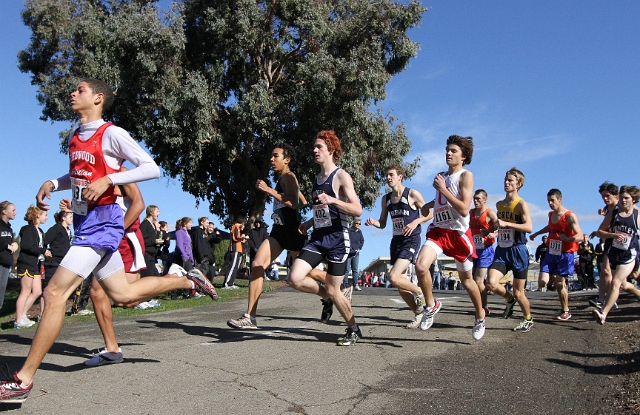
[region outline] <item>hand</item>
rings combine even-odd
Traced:
[[[365,226],[375,226],[374,223],[374,219],[372,218],[368,218],[365,222]]]
[[[414,231],[417,226],[414,222],[411,222],[403,228],[403,236],[409,236]]]
[[[321,193],[322,194],[319,194],[317,200],[318,198],[319,203],[322,204],[328,205],[333,203],[333,198],[327,194],[325,193]]]
[[[46,250],[44,254],[45,257],[52,257],[52,255],[50,251],[48,250]]]
[[[263,192],[268,193],[269,190],[271,190],[270,186],[264,181],[262,180],[257,180],[256,184],[256,188],[262,191]]]
[[[108,176],[103,176],[103,177],[89,184],[84,190],[82,195],[83,199],[91,203],[96,202],[106,191],[113,183]]]
[[[446,182],[444,178],[441,174],[437,174],[434,179],[433,186],[435,189],[440,191],[441,190],[446,188]]]
[[[509,228],[509,222],[506,222],[501,219],[497,219],[496,223],[496,227],[501,228]]]
[[[529,236],[529,239],[532,241],[534,241],[536,236],[532,234]]]
[[[36,196],[36,201],[38,207],[44,210],[49,210],[49,204],[44,201],[44,198],[51,199],[51,192],[53,188],[53,184],[51,181],[47,181],[42,184]]]
[[[60,211],[67,212],[72,212],[72,204],[71,200],[67,198],[64,198],[60,201],[59,206]]]
[[[8,249],[12,254],[16,252],[17,251],[19,247],[17,243],[15,242],[12,243],[8,245]]]
[[[308,223],[307,222],[303,222],[298,228],[298,230],[301,234],[306,235],[308,230],[310,226],[306,224]]]

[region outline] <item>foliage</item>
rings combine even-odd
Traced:
[[[68,95],[83,77],[102,78],[117,87],[116,105],[106,117],[129,131],[136,140],[143,141],[168,176],[180,178],[184,190],[209,203],[211,212],[231,222],[236,216],[261,216],[267,196],[255,189],[255,180],[269,176],[269,156],[274,145],[281,141],[291,144],[298,152],[297,176],[307,198],[316,169],[312,156],[312,139],[319,130],[334,129],[342,140],[344,155],[339,164],[351,174],[364,207],[372,207],[380,193],[387,164],[401,163],[411,147],[403,125],[376,104],[385,97],[385,88],[391,77],[404,69],[417,52],[419,45],[408,38],[407,31],[418,24],[425,9],[415,0],[403,3],[390,0],[184,0],[161,12],[154,0],[27,0],[22,17],[32,31],[31,44],[19,54],[20,70],[32,73],[32,83],[38,86],[38,99],[43,107],[42,120],[66,121],[76,119],[68,106]],[[410,177],[415,171],[418,159],[403,163]],[[61,133],[63,151],[66,147],[67,131]]]

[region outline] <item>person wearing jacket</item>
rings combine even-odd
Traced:
[[[255,258],[257,252],[263,241],[266,240],[268,235],[263,222],[258,219],[254,223],[254,227],[249,231],[248,240],[249,247],[250,263],[252,264]]]
[[[14,263],[14,259],[13,255],[18,249],[18,244],[14,240],[14,234],[9,221],[15,219],[16,213],[15,205],[7,200],[0,203],[0,309],[2,308],[4,300],[8,278]]]
[[[52,256],[45,257],[44,266],[45,273],[42,282],[42,290],[44,290],[57,269],[60,263],[70,248],[70,244],[72,237],[70,226],[73,222],[73,214],[70,212],[59,211],[54,216],[56,224],[49,228],[45,234],[44,241],[44,246],[48,248]],[[41,309],[41,315],[44,308],[44,297],[40,299]]]
[[[144,256],[146,267],[147,268],[141,271],[141,277],[152,276],[160,276],[156,267],[156,258],[159,246],[160,246],[164,243],[163,239],[159,238],[158,219],[160,212],[159,208],[154,205],[149,205],[146,209],[146,218],[140,223],[140,230],[144,239],[145,252]]]
[[[19,233],[21,242],[20,252],[17,262],[17,273],[21,280],[21,290],[16,303],[16,319],[14,325],[15,328],[25,328],[36,324],[29,319],[26,314],[35,301],[42,293],[41,277],[42,279],[41,265],[43,265],[45,256],[49,257],[52,253],[44,246],[44,232],[40,229],[40,225],[44,224],[48,218],[47,211],[31,205],[28,209],[24,219],[30,224],[22,227]]]

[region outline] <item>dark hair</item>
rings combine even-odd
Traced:
[[[336,162],[339,160],[342,154],[342,148],[340,142],[340,140],[337,136],[334,131],[328,130],[323,130],[316,134],[315,139],[321,139],[325,141],[327,148],[330,153],[333,152],[333,161]]]
[[[104,113],[109,110],[113,104],[115,98],[113,90],[106,82],[101,80],[90,78],[86,78],[81,81],[88,84],[94,94],[103,94],[103,104],[102,109]]]
[[[168,225],[166,221],[158,221],[158,225],[159,224],[161,228]]]
[[[56,222],[56,223],[61,224],[65,216],[71,212],[60,211],[55,213],[54,218]]]
[[[200,217],[198,220],[199,225],[202,225],[206,219],[207,222],[208,221],[209,221],[208,217]]]
[[[290,160],[289,165],[290,167],[294,165],[295,165],[296,159],[296,154],[295,149],[291,146],[282,142],[278,142],[274,147],[274,149],[278,148],[282,149],[282,152],[283,158],[289,158]]]
[[[606,181],[600,185],[599,190],[600,193],[606,191],[612,194],[613,195],[618,195],[619,193],[619,187],[614,184],[610,182]]]
[[[487,192],[483,189],[479,189],[475,191],[474,196],[480,194],[484,196],[485,198],[485,200],[488,196]]]
[[[640,198],[640,188],[639,190],[636,186],[632,186],[622,185],[619,192],[620,194],[625,193],[626,193],[630,195],[634,203],[637,203]]]
[[[463,162],[463,165],[467,165],[471,163],[474,148],[473,143],[473,138],[469,136],[463,137],[456,135],[450,135],[446,142],[447,146],[452,145],[456,145],[460,148],[465,159]]]
[[[192,223],[192,219],[189,217],[184,217],[180,220],[181,222],[181,227],[185,227],[187,223]]]
[[[547,197],[556,196],[557,199],[561,199],[562,198],[562,194],[560,190],[558,189],[552,188],[552,190],[551,188],[547,194]]]

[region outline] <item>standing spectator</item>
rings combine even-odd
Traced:
[[[145,248],[144,257],[146,268],[140,272],[142,277],[151,276],[158,276],[159,274],[155,265],[158,248],[165,241],[161,238],[159,238],[158,219],[160,212],[158,207],[154,205],[149,205],[146,209],[146,218],[140,223],[140,230],[144,239],[144,246]]]
[[[455,277],[454,277],[452,272],[449,272],[449,275],[447,281],[447,286],[448,290],[453,290],[455,289],[456,281]]]
[[[7,200],[0,203],[0,310],[3,304],[9,275],[14,263],[14,259],[13,255],[18,249],[18,244],[13,241],[14,237],[14,234],[9,221],[15,219],[16,213],[15,205]]]
[[[246,220],[243,218],[238,218],[232,227],[230,236],[231,238],[229,246],[229,258],[230,264],[225,277],[223,288],[230,289],[234,289],[239,288],[234,283],[242,261],[243,251],[243,245],[247,238],[244,231]]]
[[[158,239],[164,241],[157,247],[156,260],[160,260],[163,265],[163,276],[168,270],[167,262],[169,255],[169,251],[171,239],[170,237],[168,223],[165,221],[158,221]]]
[[[257,219],[254,223],[253,227],[249,232],[249,238],[248,242],[249,246],[249,251],[250,263],[253,264],[256,254],[263,241],[267,238],[268,235],[263,223],[261,220]]]
[[[28,225],[23,226],[19,232],[21,243],[20,252],[17,262],[17,272],[19,277],[21,277],[21,290],[16,303],[16,319],[14,325],[15,328],[25,328],[36,324],[26,316],[29,309],[42,293],[42,286],[41,284],[42,272],[41,268],[44,262],[44,256],[51,256],[51,252],[44,246],[44,232],[40,229],[40,225],[44,224],[48,217],[47,211],[31,205],[28,209],[24,218]]]
[[[221,243],[221,238],[220,233],[212,222],[209,223],[207,227],[208,243],[209,248],[208,252],[208,256],[210,265],[211,275],[211,281],[217,275],[216,264],[215,249],[215,245]]]
[[[535,257],[535,262],[541,263],[543,262],[545,257],[548,250],[547,243],[547,236],[543,236],[542,239],[542,244],[539,245],[536,250]]]
[[[363,246],[364,242],[364,238],[361,229],[360,231],[361,219],[359,218],[355,218],[352,225],[349,229],[350,247],[350,251],[349,256],[346,261],[346,270],[344,276],[343,284],[345,289],[345,295],[349,298],[351,298],[351,294],[354,288],[360,290],[357,283],[359,276],[358,268],[359,264],[359,253]],[[348,277],[351,272],[353,279],[353,286],[350,286]]]
[[[176,223],[176,230],[175,235],[176,241],[176,245],[173,256],[173,263],[183,267],[187,272],[191,270],[195,262],[192,249],[191,240],[189,233],[192,227],[192,219],[188,217],[184,217]],[[189,298],[193,294],[193,290],[189,291],[185,290],[182,298]],[[174,296],[172,292],[171,297],[173,300]]]
[[[42,281],[42,289],[44,290],[63,258],[69,250],[72,237],[70,226],[73,222],[73,216],[72,212],[59,211],[54,215],[56,224],[49,228],[45,234],[44,243],[51,253],[51,257],[45,257],[44,265],[45,269],[44,277]],[[41,315],[44,308],[44,297],[40,299],[41,309]]]
[[[436,260],[434,263],[433,282],[433,289],[435,289],[440,290],[441,288],[441,283],[440,285],[441,277],[441,262]]]
[[[595,283],[593,271],[594,266],[593,261],[595,257],[594,246],[589,241],[589,235],[585,234],[583,236],[583,241],[579,245],[578,249],[579,261],[579,270],[583,283],[583,289],[591,289],[595,288]]]
[[[209,220],[207,217],[202,217],[198,219],[199,227],[192,228],[191,235],[194,259],[196,265],[209,280],[213,280],[213,276],[211,270],[211,263],[209,251],[211,250],[209,243],[210,236],[208,232]]]

